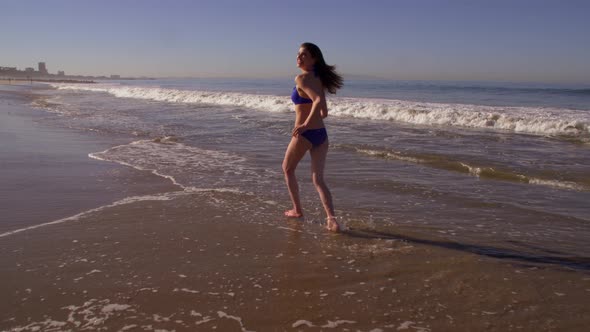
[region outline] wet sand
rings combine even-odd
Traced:
[[[280,213],[275,205],[269,205],[266,211],[254,219],[229,213],[222,202],[240,204],[245,208],[256,203],[256,198],[229,193],[207,191],[151,198],[168,200],[141,201],[115,206],[66,222],[12,235],[1,239],[2,285],[1,328],[14,331],[59,328],[58,330],[141,330],[161,329],[171,331],[216,330],[227,331],[323,330],[331,328],[338,330],[499,331],[581,331],[589,321],[588,296],[590,292],[590,275],[558,266],[539,266],[516,260],[505,261],[395,238],[377,239],[383,235],[355,230],[339,235],[327,233],[318,224],[272,218]]]
[[[279,331],[290,330],[313,331],[327,330],[352,331],[583,331],[590,322],[590,276],[588,262],[572,261],[549,252],[542,261],[518,253],[452,242],[442,237],[419,238],[408,227],[386,233],[349,223],[351,229],[341,234],[329,234],[315,220],[286,220],[281,216],[283,205],[244,193],[193,188],[182,191],[151,174],[105,163],[119,171],[117,179],[134,178],[93,195],[100,198],[90,211],[78,201],[71,201],[69,218],[61,216],[49,217],[43,222],[57,222],[0,237],[0,313],[0,331],[78,331],[83,330],[128,331],[158,330],[167,331]],[[56,185],[46,198],[76,192],[65,176],[63,185]],[[88,164],[78,163],[78,173],[87,170],[90,179],[96,175]],[[40,205],[27,210],[36,215],[51,207]]]
[[[53,124],[50,119],[56,116],[27,106],[32,101],[34,88],[19,86],[11,87],[5,86],[0,88],[0,177],[0,210],[2,214],[0,221],[0,234],[10,230],[43,223],[76,214],[134,194],[154,193],[177,189],[166,180],[156,177],[148,172],[140,172],[126,167],[89,158],[87,153],[101,151],[114,145],[128,142],[129,138],[105,137],[92,132],[76,130]]]
[[[0,81],[0,85],[25,85],[30,84],[30,80],[22,79],[11,79],[1,78]]]

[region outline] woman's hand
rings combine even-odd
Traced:
[[[303,133],[304,132],[308,130],[308,125],[304,123],[305,124],[300,125],[295,127],[292,132],[292,136],[296,137]]]

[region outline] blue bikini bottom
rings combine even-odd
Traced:
[[[304,137],[305,138],[315,147],[322,145],[326,140],[328,136],[327,137],[327,132],[325,128],[320,128],[318,129],[311,129],[307,130],[300,135]]]

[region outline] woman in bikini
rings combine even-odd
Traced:
[[[314,43],[304,43],[300,47],[297,57],[297,66],[303,72],[295,78],[296,85],[293,89],[291,98],[295,106],[296,115],[295,126],[292,132],[292,137],[286,151],[284,160],[282,165],[288,189],[293,205],[293,209],[285,211],[285,216],[299,218],[303,216],[295,170],[299,162],[308,150],[311,157],[312,180],[318,192],[327,216],[327,223],[326,228],[331,231],[337,232],[341,229],[335,217],[331,194],[324,180],[323,175],[329,145],[327,133],[323,121],[328,115],[328,111],[325,96],[325,91],[334,94],[336,90],[342,87],[342,77],[335,72],[335,67],[326,64],[321,51]]]

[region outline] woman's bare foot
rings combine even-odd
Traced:
[[[340,232],[341,230],[341,228],[339,224],[334,216],[332,216],[327,218],[327,222],[326,229],[333,232]]]
[[[302,213],[297,211],[294,209],[290,210],[288,210],[284,212],[284,215],[287,217],[297,218],[301,218],[303,215]]]

